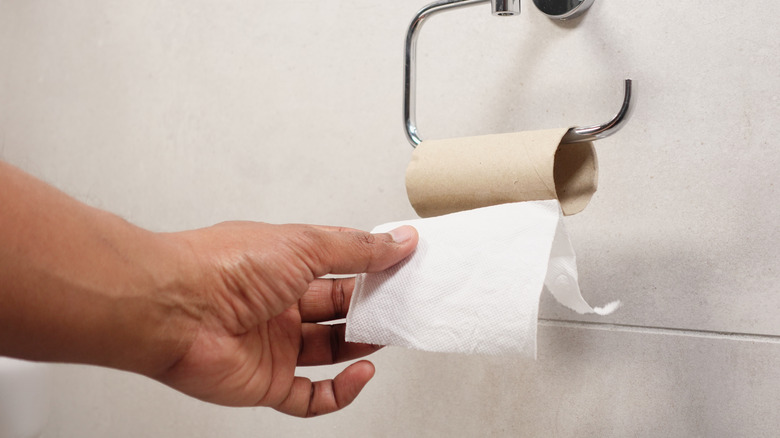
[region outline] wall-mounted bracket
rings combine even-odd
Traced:
[[[480,4],[491,1],[495,15],[516,15],[519,11],[519,0],[442,0],[430,4],[422,8],[416,15],[410,25],[407,33],[405,51],[404,108],[404,119],[406,135],[413,148],[422,143],[416,124],[416,51],[419,32],[424,22],[430,17],[442,11]],[[623,105],[613,119],[608,122],[590,126],[571,128],[564,137],[562,143],[572,143],[588,141],[607,137],[621,129],[630,116],[633,105],[632,94],[632,83],[631,79],[626,79]],[[580,15],[592,5],[593,0],[534,0],[535,4],[550,17],[556,19],[569,19]]]

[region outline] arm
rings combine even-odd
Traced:
[[[402,228],[390,234],[374,235],[354,230],[298,225],[277,226],[258,223],[227,223],[200,230],[177,233],[153,233],[134,226],[116,216],[85,205],[5,163],[0,165],[0,354],[34,360],[82,363],[111,367],[143,374],[204,400],[222,404],[271,406],[284,412],[304,416],[334,411],[351,402],[373,374],[373,366],[365,361],[354,363],[332,381],[312,382],[294,375],[296,365],[316,365],[357,358],[376,350],[373,346],[344,343],[343,325],[323,326],[315,323],[344,317],[355,281],[318,279],[327,273],[353,273],[384,270],[412,253],[417,239],[414,229]]]

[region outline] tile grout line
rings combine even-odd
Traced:
[[[681,336],[715,339],[738,341],[744,341],[780,344],[780,335],[772,335],[752,334],[702,330],[695,330],[676,328],[657,327],[626,324],[610,323],[591,322],[567,320],[562,320],[539,318],[539,324],[544,326],[583,329],[590,330],[613,331],[647,334]]]

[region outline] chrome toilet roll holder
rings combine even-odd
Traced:
[[[407,33],[405,51],[404,110],[404,118],[406,135],[413,148],[419,145],[422,141],[419,135],[416,122],[416,47],[420,29],[426,20],[432,16],[442,11],[491,2],[494,16],[512,16],[520,13],[520,0],[442,0],[427,5],[420,10],[411,22]],[[607,137],[621,129],[630,117],[633,107],[631,79],[626,79],[623,103],[617,114],[609,122],[588,126],[571,128],[564,136],[561,142],[565,144],[590,141]],[[594,0],[534,0],[534,4],[551,19],[564,20],[575,18],[581,15],[593,4]]]

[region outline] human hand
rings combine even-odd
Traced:
[[[89,364],[135,372],[156,379],[183,392],[209,402],[235,406],[269,406],[293,415],[308,416],[332,412],[349,404],[373,375],[373,365],[365,361],[354,363],[332,380],[314,383],[294,375],[296,366],[325,364],[358,358],[377,350],[374,346],[344,342],[344,325],[320,325],[315,323],[345,316],[355,281],[319,279],[326,274],[346,274],[384,270],[411,254],[418,240],[415,229],[404,227],[388,234],[373,235],[355,230],[299,225],[278,226],[245,222],[227,223],[200,230],[163,234],[142,229],[113,214],[83,204],[14,167],[0,162],[0,274],[0,355],[29,360]]]
[[[351,403],[375,372],[369,361],[359,361],[349,366],[332,380],[315,382],[295,375],[296,366],[324,365],[358,358],[378,350],[377,346],[344,342],[345,324],[325,325],[316,323],[343,318],[347,313],[355,279],[320,279],[327,274],[351,274],[384,270],[404,259],[414,250],[419,237],[412,227],[403,227],[386,234],[372,234],[350,229],[296,225],[273,225],[245,222],[231,222],[204,229],[165,235],[188,255],[181,263],[182,281],[173,301],[179,315],[182,344],[172,366],[154,378],[182,392],[206,401],[231,406],[268,406],[288,414],[305,417],[333,412]]]

